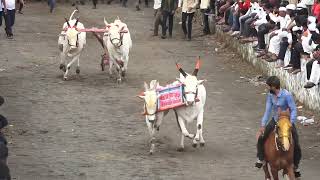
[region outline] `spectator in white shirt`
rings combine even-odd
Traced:
[[[161,4],[161,0],[154,0],[154,7],[153,7],[155,12],[154,13],[155,18],[154,27],[154,34],[152,35],[157,36],[158,36],[159,25],[160,27],[162,24],[162,17]]]
[[[6,26],[5,30],[6,30],[7,37],[8,39],[12,39],[13,37],[12,27],[13,27],[15,20],[15,0],[5,0],[5,2],[6,12],[7,12],[4,16]]]
[[[192,22],[196,8],[197,4],[198,6],[199,0],[179,0],[179,2],[178,7],[182,9],[182,27],[185,37],[187,37],[189,41],[191,40],[192,28]],[[188,22],[188,27],[187,24],[187,20]]]

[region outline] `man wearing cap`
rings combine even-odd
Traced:
[[[312,47],[316,47],[311,55],[311,60],[306,64],[307,78],[308,81],[304,87],[304,88],[308,89],[313,87],[319,84],[320,82],[320,34],[317,33],[313,34],[311,38],[314,43]]]
[[[290,19],[290,17],[287,13],[287,9],[284,7],[280,7],[279,10],[279,15],[277,16],[271,15],[270,18],[273,19],[274,22],[279,24],[280,25],[280,29],[277,30],[272,32],[270,35],[270,41],[268,51],[269,52],[272,54],[272,61],[275,61],[277,58],[278,53],[279,55],[280,49],[280,41],[282,40],[279,35],[281,33],[287,28],[287,24]]]

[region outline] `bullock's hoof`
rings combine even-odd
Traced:
[[[120,84],[121,84],[122,80],[121,79],[117,79],[117,83]]]
[[[184,148],[182,147],[180,147],[176,149],[178,150],[176,151],[180,152],[184,152]]]
[[[198,147],[197,146],[197,143],[193,143],[192,146],[194,148]]]
[[[68,80],[67,77],[64,77],[63,80],[66,81]]]
[[[153,151],[149,151],[149,155],[153,155]]]
[[[203,143],[200,143],[200,147],[204,147],[205,145],[204,141]]]
[[[78,67],[76,70],[76,74],[80,74],[80,69]]]
[[[65,68],[65,65],[64,64],[60,64],[59,69],[61,70]]]

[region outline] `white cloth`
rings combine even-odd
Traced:
[[[154,4],[153,8],[156,10],[160,8],[161,8],[161,0],[154,0]]]
[[[7,0],[5,1],[6,3],[7,10],[14,10],[15,8],[15,0]]]
[[[0,0],[0,12],[2,12],[2,1]],[[2,18],[1,16],[0,18]]]
[[[278,55],[280,50],[280,39],[278,35],[275,36],[270,39],[270,41],[268,51],[271,53]]]
[[[303,49],[305,53],[311,54],[313,50],[313,49],[310,43],[309,43],[311,39],[312,34],[311,34],[309,30],[307,30],[308,34],[307,36],[303,36],[301,37],[302,43],[301,41]]]
[[[306,5],[313,5],[314,4],[314,0],[303,0],[299,3],[302,3]]]
[[[197,4],[198,6],[199,0],[179,0],[178,7],[181,7],[182,8],[182,12],[187,13],[193,13],[197,10],[196,9]],[[189,11],[188,12],[188,8],[193,8]]]
[[[317,85],[318,83],[319,85],[320,79],[320,64],[318,64],[318,61],[314,61],[312,67],[312,69],[309,81]]]
[[[210,0],[201,0],[200,7],[200,9],[208,9],[210,6]]]

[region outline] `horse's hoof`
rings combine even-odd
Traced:
[[[193,143],[192,146],[194,148],[198,147],[197,146],[197,143]]]
[[[78,67],[76,70],[76,74],[80,74],[80,69]]]
[[[205,143],[203,141],[201,144],[200,142],[200,147],[204,147],[205,145]]]
[[[178,150],[176,151],[180,152],[184,152],[184,148],[182,147],[180,147],[176,149]]]
[[[105,66],[104,63],[99,64],[101,65],[101,70],[104,71],[105,70]]]

